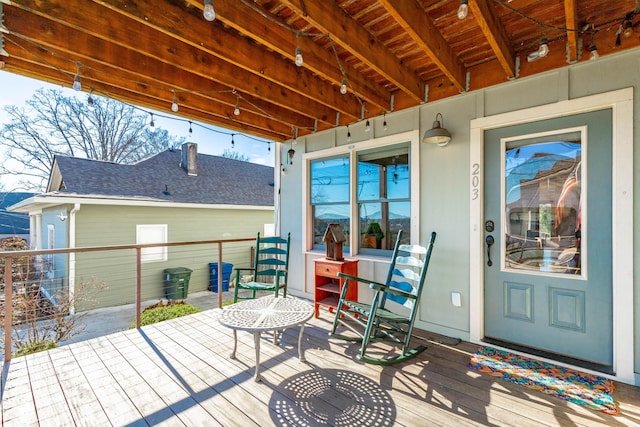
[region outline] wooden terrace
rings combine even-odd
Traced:
[[[423,335],[430,341],[428,349],[415,359],[392,367],[365,365],[355,358],[357,345],[327,338],[332,316],[324,312],[306,324],[303,341],[306,363],[297,358],[298,328],[285,331],[279,346],[272,345],[270,334],[264,334],[261,355],[263,382],[253,382],[255,359],[252,335],[239,332],[238,359],[229,359],[233,341],[231,330],[218,325],[219,308],[185,317],[64,346],[53,350],[14,359],[4,364],[2,380],[2,421],[5,426],[55,425],[138,426],[146,425],[297,426],[565,426],[640,425],[640,388],[618,383],[614,396],[620,405],[620,415],[612,416],[585,408],[470,369],[467,365],[477,346],[466,342],[458,344],[449,338]]]

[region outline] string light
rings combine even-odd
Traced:
[[[370,127],[370,122],[368,118],[365,123],[365,129],[364,127],[365,132],[370,132],[371,128]]]
[[[176,112],[180,111],[179,110],[179,106],[177,100],[177,98],[174,90],[174,94],[171,106],[171,111]]]
[[[344,95],[346,94],[348,90],[347,87],[347,82],[346,78],[343,78],[340,89],[340,93]]]
[[[95,106],[94,104],[94,100],[92,96],[93,92],[93,88],[91,88],[90,91],[90,93],[88,97],[87,102],[89,109],[93,110]]]
[[[205,20],[210,21],[210,22],[215,20],[216,14],[215,16],[215,11],[213,5],[213,0],[204,0],[204,4],[203,15],[205,19]]]
[[[77,91],[81,91],[82,89],[81,79],[80,74],[80,63],[76,63],[76,68],[77,68],[76,72],[72,86],[72,90],[73,89]]]
[[[234,148],[235,148],[234,134],[232,132],[231,137],[231,147]]]
[[[466,18],[468,14],[468,0],[461,0],[460,3],[457,13],[458,18],[461,20]]]
[[[548,42],[547,38],[543,36],[540,42],[538,49],[528,54],[527,59],[528,63],[533,61],[544,57],[548,55],[549,51]]]
[[[189,137],[192,137],[193,134],[192,123],[193,122],[189,121]]]
[[[151,132],[155,131],[155,126],[153,113],[150,113],[150,116],[149,129]]]
[[[300,34],[299,31],[296,35],[296,42],[295,57],[295,61],[294,61],[296,66],[300,67],[302,66],[304,61],[303,58],[301,49],[299,46],[299,38]]]
[[[268,152],[272,151],[271,150],[271,147],[270,146],[271,142],[269,142],[267,143],[268,147]]]
[[[236,105],[234,109],[234,115],[236,116],[240,115],[240,109],[238,103],[236,103]]]
[[[352,140],[350,131],[349,126],[347,123],[347,142],[351,142]]]
[[[386,119],[386,113],[384,113],[383,116],[383,130],[386,131],[387,131],[388,127]]]

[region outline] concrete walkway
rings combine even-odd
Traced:
[[[81,318],[79,322],[79,332],[68,340],[59,343],[60,346],[82,341],[129,329],[135,320],[135,304],[127,304],[127,305],[105,308],[94,309],[80,314]],[[203,310],[213,309],[218,307],[218,294],[210,291],[202,291],[196,293],[188,294],[185,302],[193,305]],[[223,293],[223,304],[233,300],[233,288],[232,290]],[[151,305],[158,303],[159,299],[142,302],[142,310]]]

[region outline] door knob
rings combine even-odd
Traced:
[[[491,247],[494,244],[495,240],[493,236],[492,235],[488,235],[485,240],[487,247],[487,255],[488,259],[487,264],[490,268],[491,267],[493,263],[492,262],[490,253]]]

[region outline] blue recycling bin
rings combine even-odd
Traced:
[[[225,292],[229,290],[230,277],[233,269],[233,264],[229,263],[222,263],[222,291]],[[216,262],[214,263],[209,263],[210,275],[210,281],[209,290],[218,293],[218,263]]]

